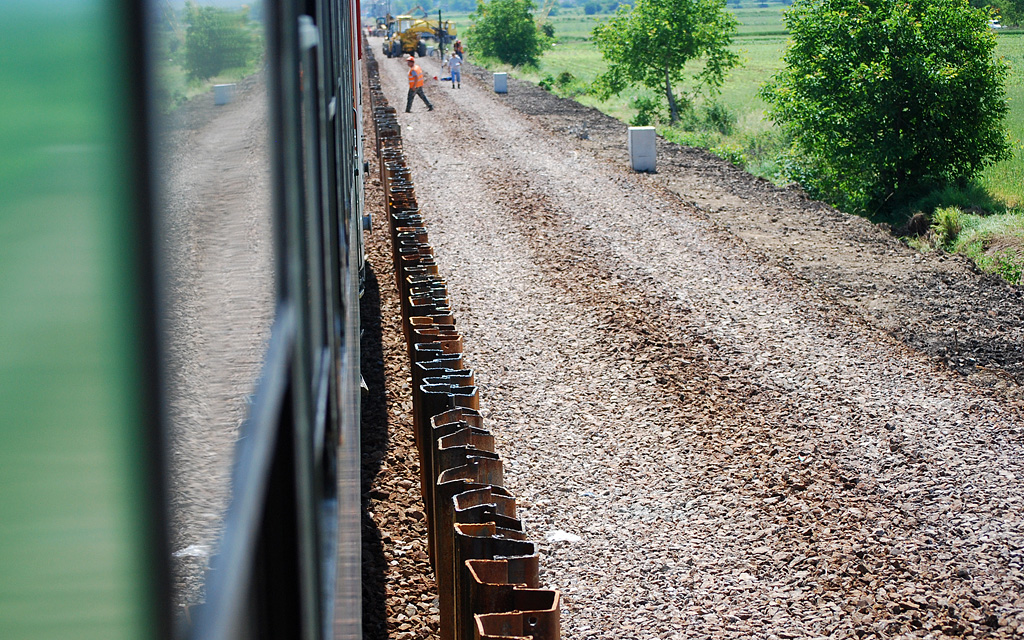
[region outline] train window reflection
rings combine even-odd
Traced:
[[[230,476],[235,442],[262,364],[272,322],[275,300],[264,38],[260,4],[204,3],[152,0],[153,83],[157,134],[158,203],[163,253],[163,330],[167,357],[165,378],[168,391],[170,535],[174,571],[175,603],[181,616],[187,616],[190,606],[202,602],[204,573],[217,545],[230,493]]]

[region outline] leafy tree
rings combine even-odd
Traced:
[[[185,38],[186,52],[184,66],[190,78],[205,80],[216,75],[225,69],[244,66],[250,63],[258,53],[258,41],[256,35],[246,26],[247,18],[245,12],[231,12],[215,7],[201,6],[189,1],[186,5],[186,17],[188,25]]]
[[[489,2],[479,1],[476,12],[470,16],[476,22],[467,32],[467,46],[477,55],[498,59],[502,62],[515,66],[529,65],[536,66],[543,51],[550,46],[550,40],[538,31],[531,12],[535,6],[532,0],[493,0]]]
[[[584,6],[585,15],[595,15],[602,9],[599,3],[592,1],[591,2],[587,2]]]
[[[724,0],[638,0],[632,9],[624,6],[609,20],[596,27],[593,32],[594,41],[610,67],[595,80],[595,93],[603,99],[616,95],[636,83],[663,93],[668,104],[672,125],[680,120],[674,87],[688,78],[683,65],[692,60],[704,60],[704,65],[689,78],[693,83],[689,97],[683,99],[690,101],[702,92],[717,93],[728,71],[739,64],[739,57],[728,48],[737,26],[737,19],[725,10]]]
[[[1003,25],[1017,25],[1024,21],[1024,0],[992,0],[991,4],[986,1],[985,5],[990,4],[997,12],[997,16]]]
[[[791,41],[783,59],[787,65],[762,90],[762,96],[770,105],[769,116],[793,136],[797,176],[812,192],[850,210],[889,211],[935,187],[965,183],[984,166],[1006,156],[1009,145],[1001,123],[1008,110],[1004,87],[1008,65],[994,57],[995,39],[987,25],[988,11],[971,8],[966,0],[798,0],[785,15]]]

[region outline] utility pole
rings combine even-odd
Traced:
[[[441,9],[439,7],[438,12],[438,44],[439,58],[443,64],[444,58],[444,44],[447,37],[447,32],[443,26]]]

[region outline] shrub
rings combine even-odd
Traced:
[[[538,86],[546,90],[562,97],[574,98],[590,93],[590,85],[584,81],[575,77],[570,71],[563,71],[555,75],[547,74],[538,82]]]
[[[743,136],[743,143],[747,155],[751,162],[759,162],[768,161],[777,162],[781,152],[787,147],[787,140],[783,134],[776,129],[766,129],[748,133]]]
[[[739,167],[745,167],[747,159],[743,147],[736,143],[724,142],[715,146],[710,149],[711,153]]]
[[[201,7],[190,1],[186,6],[186,16],[188,23],[185,39],[186,52],[184,67],[190,78],[204,80],[212,77],[226,69],[246,66],[256,59],[259,52],[259,43],[257,37],[247,26],[247,18],[245,12],[233,12],[218,8],[205,6]]]
[[[995,38],[988,26],[988,10],[972,8],[965,0],[876,0],[798,0],[785,15],[791,41],[783,59],[787,65],[762,90],[762,96],[770,105],[768,116],[787,130],[795,143],[795,174],[809,191],[850,211],[880,212],[895,209],[933,189],[949,185],[964,185],[988,164],[1007,157],[1008,145],[1002,125],[1007,109],[1004,85],[1007,74],[1007,63],[994,58]]]
[[[996,200],[995,196],[978,184],[972,182],[964,186],[950,186],[932,191],[910,203],[908,210],[932,213],[939,208],[950,207],[956,207],[964,211],[986,214],[1004,212],[1006,209],[1005,204]]]
[[[630,105],[637,110],[637,114],[629,121],[632,126],[652,126],[662,119],[663,111],[663,105],[659,99],[649,96],[644,96],[638,95],[631,100]]]
[[[665,139],[682,145],[708,149],[715,144],[715,140],[706,132],[685,131],[675,127],[668,127],[659,132]]]
[[[714,102],[703,107],[703,124],[706,128],[717,131],[723,135],[731,135],[735,127],[737,120],[737,116],[725,106],[718,102]]]
[[[935,236],[937,244],[945,248],[951,248],[959,236],[963,228],[964,220],[964,214],[959,208],[953,207],[948,207],[936,210],[932,220],[931,230]]]
[[[1022,284],[1022,277],[1024,277],[1024,252],[1017,250],[996,253],[993,257],[995,263],[994,269],[1003,279],[1012,284],[1017,285]]]
[[[736,115],[722,104],[715,102],[703,105],[699,109],[685,97],[676,96],[679,114],[676,126],[687,131],[697,131],[717,134],[727,136],[732,134],[737,120]]]

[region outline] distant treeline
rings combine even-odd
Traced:
[[[411,13],[418,13],[418,7],[423,7],[428,11],[435,14],[439,7],[442,11],[471,12],[475,11],[477,4],[476,0],[445,0],[426,3],[415,0],[393,0],[390,4],[392,12],[396,15]],[[971,4],[976,7],[991,7],[998,19],[1005,25],[1015,25],[1024,23],[1024,0],[972,0]],[[628,0],[557,0],[551,11],[551,15],[557,15],[560,9],[582,8],[587,15],[614,13],[620,5],[632,5]],[[773,6],[792,4],[793,0],[725,0],[729,8],[767,8]],[[382,0],[375,7],[372,2],[366,2],[363,6],[370,6],[375,15],[384,10],[385,4]],[[535,0],[538,9],[546,4],[543,0]]]

